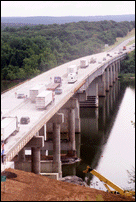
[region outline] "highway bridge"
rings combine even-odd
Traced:
[[[61,177],[61,167],[60,152],[62,148],[60,150],[60,140],[61,126],[65,121],[65,116],[68,116],[67,124],[70,124],[67,126],[70,139],[69,150],[75,150],[75,137],[76,127],[78,132],[80,132],[80,119],[79,114],[75,115],[78,111],[80,104],[86,103],[87,96],[91,96],[95,97],[95,104],[98,108],[98,96],[105,96],[105,92],[109,90],[109,86],[112,86],[112,83],[117,79],[120,68],[120,61],[123,60],[127,53],[135,49],[134,45],[127,46],[126,50],[122,51],[122,53],[119,53],[119,49],[126,45],[130,41],[134,39],[133,37],[123,42],[115,48],[109,51],[87,56],[85,57],[74,60],[54,68],[37,76],[36,77],[21,84],[9,90],[1,95],[1,117],[18,117],[18,121],[23,116],[30,116],[30,123],[25,125],[23,124],[19,124],[19,130],[16,134],[9,137],[7,142],[4,146],[5,163],[1,163],[1,170],[4,170],[5,168],[11,166],[9,162],[13,160],[16,155],[18,155],[20,163],[21,162],[25,161],[25,148],[31,148],[32,152],[31,171],[38,174],[40,173],[40,151],[43,147],[45,151],[49,149],[49,145],[46,144],[46,130],[52,130],[54,142],[53,143],[53,165],[51,170],[50,168],[50,172],[55,173],[60,173]],[[48,82],[50,82],[50,77],[54,78],[54,76],[61,76],[62,80],[62,94],[58,95],[55,95],[55,101],[51,104],[45,109],[38,110],[35,105],[35,103],[31,103],[29,96],[29,90],[37,84],[42,84],[44,85]],[[78,79],[75,83],[69,84],[67,80],[67,67],[74,64],[78,66]],[[80,59],[87,59],[89,62],[92,57],[96,57],[96,63],[90,63],[88,67],[84,68],[80,68]],[[16,95],[21,93],[27,95],[27,98],[17,99]],[[65,109],[69,109],[69,115],[67,115],[62,111]],[[43,136],[39,135],[39,131],[44,128]],[[78,123],[76,123],[75,118],[78,118]],[[50,128],[50,124],[52,124],[51,129]],[[107,60],[103,60],[104,57]],[[78,126],[74,126],[77,124]]]

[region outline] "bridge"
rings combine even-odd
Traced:
[[[4,146],[4,150],[5,160],[3,165],[3,162],[1,168],[3,171],[6,167],[10,167],[10,162],[18,155],[18,160],[15,164],[15,168],[33,172],[37,174],[41,174],[41,166],[44,167],[47,173],[59,173],[59,177],[61,177],[61,160],[60,156],[61,150],[66,150],[75,152],[75,132],[80,134],[80,122],[79,107],[98,107],[99,105],[98,96],[106,96],[106,93],[116,80],[118,78],[118,74],[120,70],[120,61],[123,60],[126,55],[136,47],[132,46],[127,46],[126,50],[119,54],[118,52],[119,48],[128,43],[128,41],[135,39],[133,38],[127,40],[115,48],[108,52],[104,52],[77,59],[59,66],[39,75],[34,78],[23,83],[9,90],[1,95],[1,107],[2,117],[17,117],[19,121],[22,116],[30,116],[30,123],[25,125],[19,124],[19,130],[16,134],[9,137],[7,142]],[[63,92],[59,95],[55,95],[55,101],[45,109],[40,110],[36,109],[36,105],[29,100],[29,90],[37,84],[45,84],[50,81],[50,77],[54,78],[54,76],[61,76],[62,80],[62,86]],[[72,84],[67,83],[67,67],[74,64],[78,66],[78,80]],[[45,163],[41,161],[41,154],[49,150],[53,150],[53,162],[43,165]],[[96,63],[90,63],[88,67],[84,68],[80,68],[80,59],[87,59],[89,62],[92,57],[96,57]],[[28,163],[25,158],[25,149],[31,148],[31,161]],[[61,133],[67,133],[69,140],[67,143],[61,143]],[[16,94],[22,93],[28,96],[27,98],[21,99],[16,99]],[[47,141],[47,133],[51,133],[53,137],[53,141]],[[49,167],[48,172],[45,167]],[[106,57],[106,61],[102,59]]]

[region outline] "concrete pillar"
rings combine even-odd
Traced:
[[[106,88],[106,84],[105,77],[105,71],[102,75],[97,78],[98,84],[98,96],[106,96],[106,90],[105,92]]]
[[[71,150],[75,150],[76,149],[75,146],[75,109],[70,108],[69,111],[69,136],[71,144]]]
[[[115,63],[113,63],[113,84],[114,82],[115,84],[116,76]]]
[[[120,61],[118,61],[118,72],[120,72]]]
[[[60,142],[60,124],[64,122],[64,114],[60,113],[56,113],[49,121],[51,123],[53,123],[53,157],[52,172],[55,173],[59,173],[59,177],[62,177],[61,158],[60,160],[61,156],[60,158],[61,153]]]
[[[112,65],[110,65],[109,68],[109,86],[112,86],[113,84],[113,76]]]
[[[106,83],[106,91],[109,91],[109,67],[107,67],[105,72],[105,76],[106,78],[105,77]]]
[[[69,127],[68,129],[69,137],[71,144],[71,150],[75,151],[76,150],[75,139],[75,109],[79,107],[78,105],[78,101],[77,98],[73,98],[73,96],[63,107],[63,108],[67,108],[69,112],[68,118],[69,122],[68,120]]]
[[[115,66],[115,79],[118,79],[118,61],[116,61]]]
[[[60,125],[61,124],[53,123],[53,164],[52,171],[55,173],[61,173],[61,160],[60,156],[61,152],[60,147]]]
[[[25,147],[23,148],[22,149],[18,154],[18,161],[20,162],[24,162],[25,160]]]
[[[44,124],[43,128],[44,126],[44,139],[46,142],[47,138],[46,127],[46,124]],[[46,156],[48,156],[48,150],[46,150],[45,153]]]
[[[36,174],[40,174],[40,148],[36,147],[32,147],[31,150],[32,150],[31,163],[31,171]]]

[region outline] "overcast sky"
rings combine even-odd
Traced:
[[[39,16],[89,16],[112,15],[133,14],[135,14],[135,1],[1,1],[1,17],[18,17]]]

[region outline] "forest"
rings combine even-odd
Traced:
[[[1,30],[1,80],[25,80],[33,77],[52,68],[72,60],[88,55],[94,54],[102,51],[105,44],[111,45],[115,43],[117,37],[123,37],[135,27],[135,21],[130,21],[116,22],[111,20],[109,21],[105,20],[103,21],[92,22],[84,21],[61,24],[41,25],[43,24],[31,26],[26,25],[26,26],[16,28],[14,27],[6,27]]]
[[[134,51],[130,52],[122,62],[121,60],[120,70],[120,74],[134,73],[133,74],[135,73],[135,49]]]

